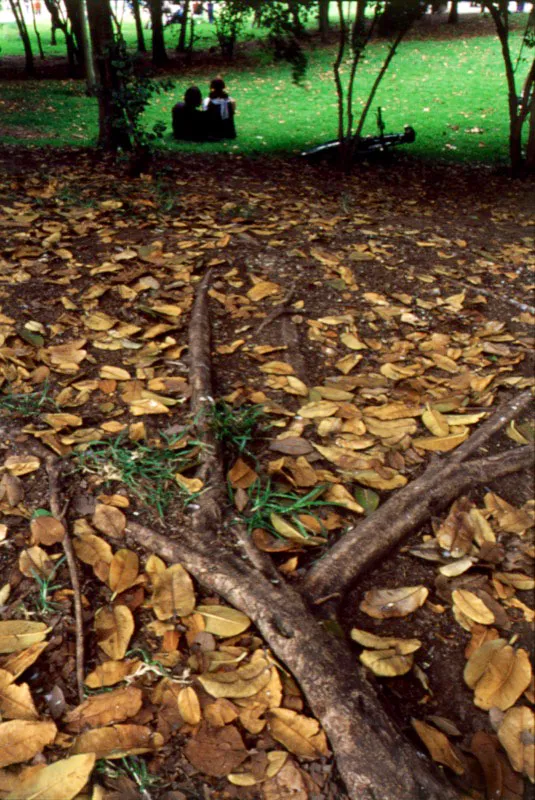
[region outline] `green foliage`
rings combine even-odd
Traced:
[[[134,781],[137,785],[143,797],[149,797],[148,789],[159,785],[161,781],[159,777],[148,772],[147,762],[138,756],[128,756],[121,758],[118,762],[114,760],[100,760],[96,762],[95,771],[100,774],[114,779],[127,777]]]
[[[10,387],[0,395],[0,410],[18,417],[29,418],[37,417],[46,410],[55,410],[56,406],[49,396],[50,388],[48,382],[44,382],[40,389],[29,393],[19,393],[12,391]]]
[[[270,480],[263,482],[258,480],[249,489],[250,504],[244,518],[248,530],[252,531],[256,528],[262,528],[279,537],[278,533],[271,522],[271,514],[276,514],[284,518],[287,522],[295,527],[303,537],[307,538],[311,535],[306,529],[298,518],[298,514],[309,514],[322,523],[315,511],[323,506],[333,508],[336,504],[319,499],[326,489],[328,485],[320,485],[316,486],[304,495],[299,495],[294,492],[281,489],[274,486]]]
[[[56,563],[53,569],[48,576],[44,576],[33,570],[32,575],[37,584],[37,591],[35,599],[35,606],[39,614],[45,616],[56,611],[62,607],[58,604],[50,601],[50,593],[62,587],[58,584],[52,585],[54,579],[59,568],[65,560],[65,556],[62,556]]]
[[[193,501],[199,494],[189,494],[176,482],[175,475],[198,465],[199,443],[184,436],[167,436],[163,433],[155,443],[135,442],[129,440],[120,433],[117,437],[90,443],[86,449],[76,454],[79,469],[99,475],[107,481],[121,481],[138,497],[147,505],[155,509],[159,516],[163,516],[166,509],[175,496],[180,495],[185,506]]]
[[[245,405],[239,408],[235,408],[223,401],[217,401],[212,408],[211,425],[214,431],[216,438],[235,453],[251,455],[249,445],[254,436],[263,428],[267,427],[265,423],[265,413],[262,405]]]

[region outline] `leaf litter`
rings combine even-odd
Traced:
[[[92,645],[86,669],[87,700],[77,705],[72,685],[72,595],[64,567],[50,595],[57,606],[41,621],[31,607],[36,583],[51,573],[63,533],[62,521],[34,513],[47,504],[43,451],[86,465],[95,446],[124,436],[131,462],[147,459],[148,447],[178,453],[189,446],[187,359],[184,331],[199,274],[209,265],[217,269],[212,289],[218,390],[236,420],[245,408],[261,409],[271,428],[250,438],[227,437],[229,478],[235,506],[259,548],[273,554],[285,575],[295,574],[356,518],[369,513],[418,472],[431,454],[454,451],[492,411],[500,393],[533,385],[524,365],[533,319],[527,311],[505,314],[488,292],[524,292],[529,285],[519,264],[530,257],[525,248],[507,242],[509,206],[522,216],[512,199],[493,208],[487,234],[501,247],[486,258],[468,254],[444,218],[410,200],[405,215],[384,208],[380,190],[366,188],[366,212],[355,223],[338,196],[328,200],[308,176],[282,175],[290,184],[284,199],[255,175],[240,187],[254,213],[244,222],[227,188],[198,196],[179,178],[165,186],[178,198],[179,220],[159,208],[151,181],[132,187],[118,183],[113,196],[102,200],[103,175],[93,167],[76,204],[59,199],[59,186],[36,173],[24,188],[6,181],[2,220],[7,239],[0,256],[3,303],[1,323],[1,423],[6,432],[0,496],[5,534],[1,556],[7,568],[0,595],[8,616],[0,622],[1,752],[0,796],[33,797],[68,781],[72,798],[90,781],[113,788],[114,779],[94,769],[95,764],[145,756],[153,774],[163,773],[162,791],[171,784],[168,749],[182,743],[175,760],[205,777],[217,798],[216,778],[244,797],[278,798],[290,790],[328,797],[337,791],[320,766],[330,756],[325,735],[244,614],[200,594],[182,565],[142,558],[123,544],[130,513],[149,519],[145,485],[128,481],[109,457],[78,473],[69,515],[75,552],[84,575],[84,615]],[[356,656],[396,696],[396,681],[412,680],[423,690],[412,725],[432,757],[471,785],[468,766],[475,760],[489,788],[497,783],[488,766],[490,752],[505,776],[518,772],[533,780],[533,715],[528,696],[532,669],[518,638],[533,619],[531,607],[533,505],[489,491],[479,501],[462,497],[407,554],[420,578],[381,585],[379,574],[359,597],[361,630],[351,624]],[[410,629],[445,621],[472,649],[455,680],[488,717],[486,738],[470,738],[473,729],[464,721],[462,746],[451,741],[453,723],[429,711],[441,709],[425,665],[434,658],[429,638]],[[24,670],[41,662],[67,696],[67,708],[53,724],[38,694],[39,678],[17,683]],[[282,299],[290,282],[296,287],[286,312],[306,354],[307,374],[300,374],[292,348],[275,322],[254,333]],[[195,457],[175,468],[176,489],[190,496],[203,489],[194,477]],[[529,425],[514,423],[506,431],[513,443],[532,441]],[[79,166],[62,166],[59,181],[66,186],[80,179]],[[165,526],[177,526],[188,512],[173,506]],[[42,753],[39,770],[23,765]],[[339,225],[326,224],[327,206]]]

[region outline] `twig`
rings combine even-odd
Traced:
[[[56,457],[48,455],[46,459],[46,469],[49,477],[50,495],[50,506],[53,516],[65,524],[65,532],[62,544],[69,571],[73,592],[75,620],[76,658],[76,678],[79,698],[82,703],[84,699],[84,646],[81,592],[75,556],[69,532],[64,519],[67,507],[67,502],[62,508],[59,497],[59,480],[61,468]]]
[[[291,301],[292,301],[295,294],[296,288],[294,284],[279,305],[261,322],[256,331],[255,335],[257,336],[267,327],[279,317],[287,312],[287,308]]]
[[[497,302],[504,302],[531,314],[535,314],[535,306],[529,305],[503,295],[498,296],[494,293],[482,287],[472,285],[468,285],[454,278],[448,277],[439,272],[441,278],[463,289],[479,293]]]

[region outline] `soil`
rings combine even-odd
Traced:
[[[148,438],[179,431],[187,424],[187,403],[174,405],[169,414],[133,417],[121,394],[121,383],[100,378],[102,365],[125,368],[142,383],[154,376],[188,376],[187,321],[196,283],[208,268],[213,269],[211,297],[215,394],[239,406],[264,392],[278,425],[308,400],[282,391],[257,368],[271,359],[285,359],[309,388],[329,383],[344,389],[355,375],[376,376],[382,363],[411,364],[418,332],[452,337],[453,347],[467,346],[476,332],[493,323],[495,335],[483,353],[473,351],[474,372],[492,377],[487,388],[473,394],[467,410],[485,410],[533,379],[533,365],[535,197],[533,181],[516,181],[487,169],[423,164],[401,154],[388,162],[364,163],[350,175],[340,175],[329,165],[309,165],[299,160],[247,159],[237,156],[172,158],[153,164],[152,172],[135,179],[109,157],[82,150],[62,151],[11,148],[0,152],[2,243],[0,247],[0,378],[4,395],[40,388],[36,371],[47,360],[41,349],[84,337],[89,355],[76,373],[49,371],[50,398],[72,386],[72,397],[60,410],[83,416],[83,429],[101,430],[101,424],[145,422]],[[423,749],[410,724],[412,718],[442,717],[459,729],[456,742],[468,756],[472,734],[481,729],[492,733],[488,713],[477,708],[462,678],[469,635],[451,615],[449,590],[438,579],[437,564],[416,558],[409,550],[434,532],[431,523],[356,585],[343,602],[340,621],[345,636],[354,626],[384,635],[420,638],[422,647],[416,662],[427,678],[426,686],[415,672],[393,679],[369,678],[402,731]],[[0,548],[0,575],[12,588],[1,618],[43,618],[53,628],[48,648],[25,676],[40,714],[48,714],[46,696],[53,683],[62,690],[68,708],[76,705],[74,626],[70,595],[58,595],[56,607],[44,618],[36,609],[36,583],[19,572],[19,556],[29,539],[28,518],[37,508],[49,508],[49,485],[44,468],[23,477],[24,500],[20,507],[0,509],[10,535]],[[179,732],[148,765],[161,781],[149,790],[152,800],[262,798],[261,789],[238,787],[196,771],[183,754],[186,733]],[[95,475],[71,473],[62,485],[69,503],[68,520],[91,517],[100,492],[129,496],[128,513],[162,531],[178,531],[187,513],[174,504],[162,521],[120,483],[102,487]],[[429,603],[405,619],[371,620],[359,607],[369,589],[419,584],[430,588]],[[169,327],[149,341],[168,342],[158,354],[137,358],[138,349],[109,349],[105,329],[83,327],[88,315],[100,313],[141,330],[161,321]],[[46,452],[33,434],[46,428],[38,416],[29,420],[4,410],[1,420],[3,456]],[[80,563],[87,630],[86,674],[103,659],[91,630],[95,610],[109,601],[109,591],[88,566]],[[308,322],[349,315],[367,347],[357,368],[345,379],[335,365],[349,351],[341,346],[339,323],[320,322],[316,338]],[[302,797],[343,800],[344,795],[329,761],[300,765],[311,779]],[[533,474],[504,479],[469,496],[480,509],[490,489],[518,508],[532,499]],[[146,626],[152,618],[133,586],[121,599],[136,613],[136,634],[129,648],[153,652],[162,645]],[[380,382],[357,400],[362,406],[381,398],[411,402],[422,389],[412,380]],[[519,610],[509,610],[506,632],[529,650],[533,629]],[[131,777],[107,775],[103,780],[116,798],[140,796]],[[252,303],[246,294],[259,280],[277,283],[278,293]],[[481,774],[474,766],[463,787],[475,797],[485,797]],[[267,449],[272,433],[254,445],[264,470],[275,455]],[[426,453],[403,465],[409,480],[423,471]],[[508,535],[503,541],[510,556],[518,546],[525,562],[525,539]],[[158,303],[179,304],[183,312],[171,318],[153,310]],[[248,748],[269,749],[269,734],[247,737]],[[77,406],[81,382],[95,382],[96,388]],[[492,443],[492,453],[516,444],[504,434]],[[65,564],[53,578],[58,587],[70,586]],[[28,325],[45,337],[41,344],[21,335]],[[301,574],[318,553],[298,554]],[[473,572],[484,584],[494,569],[490,564]],[[282,313],[258,333],[258,327],[278,308]],[[140,725],[155,711],[149,703],[140,714]],[[446,385],[453,375],[441,371],[436,385]],[[517,592],[518,599],[530,605],[528,592]],[[514,796],[534,797],[531,786]],[[279,306],[292,291],[287,309]],[[313,466],[332,467],[318,458]]]

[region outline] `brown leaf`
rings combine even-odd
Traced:
[[[92,520],[94,526],[101,532],[113,538],[123,538],[126,525],[126,517],[120,509],[104,504],[99,504],[96,507]]]
[[[101,694],[90,697],[65,715],[64,721],[70,731],[80,733],[84,727],[102,727],[114,722],[119,723],[130,717],[134,716],[140,710],[142,703],[142,695],[141,690],[132,686]]]
[[[6,458],[3,465],[10,475],[15,476],[21,476],[36,471],[40,466],[40,459],[31,455],[15,455]]]
[[[87,753],[94,753],[97,759],[116,759],[155,751],[163,745],[163,737],[158,733],[154,733],[146,726],[127,724],[119,724],[108,727],[98,728],[83,733],[76,737],[71,750],[72,754]]]
[[[326,737],[317,720],[302,715],[290,709],[278,708],[268,712],[270,731],[274,739],[282,744],[292,753],[308,760],[313,760],[329,754]]]
[[[247,664],[229,672],[209,672],[201,675],[197,678],[207,693],[216,698],[241,698],[250,697],[258,693],[270,680],[270,667],[266,659],[261,656]]]
[[[134,631],[134,620],[130,609],[124,605],[118,605],[111,608],[102,608],[95,614],[95,629],[99,646],[111,659],[118,660],[123,659]]]
[[[362,663],[376,675],[382,677],[391,677],[403,675],[410,671],[412,667],[414,659],[413,654],[403,655],[399,654],[395,648],[375,650],[365,650],[360,654],[359,658]]]
[[[31,535],[31,545],[43,544],[49,546],[62,541],[65,535],[65,528],[62,522],[52,516],[40,516],[33,519],[30,524]]]
[[[293,800],[309,800],[309,795],[302,772],[292,761],[288,761],[275,776],[265,782],[262,787],[264,800],[287,800],[289,797]]]
[[[532,783],[535,782],[535,718],[532,709],[525,706],[510,708],[505,715],[498,731],[498,739],[506,751],[513,769],[526,775]]]
[[[251,623],[250,619],[243,613],[231,607],[219,605],[197,606],[195,610],[203,616],[205,623],[205,631],[224,638],[238,635],[247,629]]]
[[[99,665],[90,673],[86,677],[84,682],[90,689],[96,689],[114,685],[136,672],[141,663],[138,659],[126,660],[117,661],[113,660],[107,661]]]
[[[159,620],[169,619],[175,615],[184,616],[191,614],[195,606],[195,595],[192,581],[189,575],[180,564],[174,564],[161,573],[154,576],[153,583],[152,605],[154,612]]]
[[[29,760],[42,751],[44,747],[53,743],[57,733],[57,728],[53,722],[17,720],[0,723],[0,768],[13,764]]]
[[[475,691],[474,701],[475,705],[486,710],[496,707],[503,711],[511,707],[519,698],[529,685],[532,673],[528,655],[526,651],[522,649],[515,650],[502,639],[497,639],[485,643],[471,655],[465,667],[464,674],[464,679],[467,685]]]
[[[181,689],[177,698],[178,708],[182,717],[187,724],[196,725],[200,722],[202,717],[200,705],[198,697],[195,691],[192,687],[186,687]]]
[[[184,749],[185,756],[196,769],[213,777],[222,777],[233,771],[246,759],[248,754],[242,739],[236,727],[232,725],[228,725],[223,728],[212,729],[204,722],[197,733],[189,739]]]
[[[411,723],[419,736],[428,750],[433,760],[447,766],[458,775],[464,774],[465,767],[458,752],[449,741],[445,734],[424,722],[412,718]]]
[[[0,688],[0,713],[3,717],[8,719],[37,720],[39,716],[34,704],[28,684],[12,684]]]
[[[77,796],[87,782],[95,763],[96,758],[94,752],[59,760],[38,770],[28,770],[29,774],[20,776],[16,791],[9,794],[5,800],[54,800],[59,797],[63,800],[70,800]]]
[[[136,553],[127,549],[120,549],[114,555],[109,564],[108,584],[110,588],[115,594],[119,594],[132,586],[135,582],[137,578],[139,570],[139,559]]]
[[[385,619],[393,617],[403,617],[413,612],[424,604],[428,595],[428,590],[423,586],[410,586],[393,589],[375,589],[368,591],[360,605],[362,611],[372,617],[379,619]]]
[[[47,634],[51,629],[47,627],[45,623],[25,620],[9,620],[7,621],[0,621],[0,653],[12,653],[29,647],[44,640]]]
[[[480,624],[489,625],[495,622],[495,615],[477,595],[467,590],[460,589],[452,591],[452,599],[455,605],[460,611],[464,615],[475,622]]]
[[[84,534],[73,539],[73,547],[78,558],[83,562],[92,566],[100,562],[108,564],[112,561],[113,556],[111,546],[103,539],[93,534]]]
[[[232,488],[236,489],[238,488],[247,489],[259,478],[256,472],[240,458],[238,458],[234,465],[228,472],[227,477],[231,484]]]

